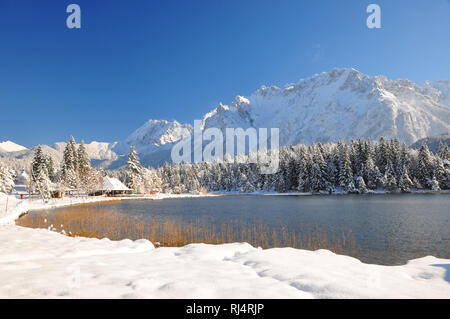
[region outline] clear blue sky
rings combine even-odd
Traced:
[[[326,1],[273,0],[70,0],[0,0],[0,141],[9,139],[28,147],[67,139],[72,134],[78,140],[120,141],[150,118],[165,119],[191,123],[221,102],[229,104],[237,94],[248,95],[262,85],[283,85],[337,67],[353,67],[369,75],[383,74],[391,78],[408,78],[417,82],[450,78],[450,0]],[[66,6],[71,3],[79,4],[82,11],[82,28],[78,30],[66,28]],[[382,29],[367,29],[365,22],[367,17],[366,8],[369,3],[378,3],[382,10]]]

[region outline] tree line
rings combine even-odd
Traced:
[[[424,143],[419,150],[410,149],[404,144],[400,145],[398,139],[386,140],[382,138],[376,142],[366,139],[353,140],[349,143],[343,142],[322,144],[318,142],[308,146],[303,144],[287,147],[281,147],[279,151],[279,171],[274,174],[261,174],[262,163],[248,163],[248,156],[240,155],[233,158],[227,155],[223,161],[176,164],[167,163],[157,168],[146,168],[141,165],[137,151],[131,146],[126,165],[118,170],[103,171],[92,167],[83,141],[77,148],[76,140],[71,136],[64,150],[62,162],[59,169],[55,167],[53,159],[43,153],[41,148],[37,146],[29,172],[28,192],[40,194],[42,198],[49,198],[53,190],[62,190],[68,192],[91,193],[101,189],[104,176],[116,177],[136,193],[148,193],[152,191],[159,191],[167,193],[192,193],[221,191],[234,192],[254,192],[258,191],[332,193],[342,192],[351,193],[367,193],[379,190],[394,192],[409,192],[414,189],[441,190],[450,189],[450,152],[447,144],[441,143],[437,153],[432,153]],[[14,172],[0,166],[0,192],[10,192],[14,184]]]
[[[115,172],[116,176],[137,192],[155,188],[168,193],[227,191],[243,192],[272,191],[284,193],[294,191],[320,193],[334,193],[338,192],[355,193],[367,193],[379,190],[394,192],[409,192],[413,189],[425,189],[437,191],[450,188],[450,152],[447,144],[441,144],[437,153],[432,153],[425,143],[418,151],[410,149],[404,144],[400,145],[398,139],[386,140],[382,137],[377,143],[367,139],[352,140],[349,144],[343,141],[325,144],[315,143],[309,146],[301,145],[279,148],[279,171],[274,174],[261,174],[260,166],[264,164],[246,162],[249,156],[239,155],[234,158],[228,157],[221,161],[196,163],[172,164],[166,163],[157,169],[140,167],[138,155],[132,146],[126,168]]]
[[[44,200],[50,198],[53,191],[58,191],[84,193],[89,193],[98,190],[98,186],[102,184],[103,174],[104,173],[92,167],[83,140],[78,147],[72,135],[64,149],[62,162],[59,170],[55,166],[52,157],[44,154],[40,145],[36,148],[33,160],[30,166],[29,173],[29,183],[27,186],[29,193],[39,193]]]

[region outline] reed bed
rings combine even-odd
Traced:
[[[307,233],[301,233],[290,230],[287,226],[283,226],[278,229],[274,229],[264,224],[261,220],[254,222],[245,222],[241,220],[231,220],[226,222],[216,223],[201,219],[185,221],[173,218],[161,221],[155,220],[150,221],[105,209],[100,209],[93,204],[76,210],[72,209],[61,209],[58,213],[50,214],[46,212],[28,214],[17,220],[17,225],[33,228],[46,228],[72,236],[76,236],[96,238],[108,238],[112,240],[131,239],[147,239],[153,242],[159,242],[161,246],[176,247],[192,243],[218,244],[236,242],[247,242],[256,247],[268,248],[279,247],[288,247],[308,249],[312,250],[319,249],[329,249],[337,253],[342,253],[349,250],[356,250],[357,248],[351,232],[331,235],[324,231],[319,230]]]

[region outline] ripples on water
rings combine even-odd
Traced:
[[[57,232],[63,230],[72,235],[102,238],[107,237],[114,240],[127,238],[134,239],[146,238],[163,246],[180,246],[190,243],[205,242],[214,244],[228,242],[246,242],[265,248],[286,246],[313,250],[321,248],[356,257],[365,262],[390,265],[403,264],[408,260],[429,255],[450,259],[450,196],[446,194],[398,194],[392,195],[299,196],[267,196],[245,195],[197,198],[169,199],[161,201],[134,200],[113,204],[100,204],[35,211],[18,220],[19,225],[30,227],[48,228],[51,223]]]

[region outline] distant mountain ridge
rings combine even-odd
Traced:
[[[263,86],[248,97],[237,96],[230,105],[219,103],[217,107],[203,116],[202,129],[217,127],[223,131],[227,128],[279,128],[281,146],[303,143],[348,141],[359,138],[369,138],[376,141],[382,136],[388,139],[395,138],[410,145],[421,139],[450,132],[450,81],[447,80],[418,84],[406,79],[390,80],[383,76],[369,76],[349,67],[321,73],[292,84],[288,84],[281,88],[274,86]],[[125,163],[127,154],[131,145],[135,146],[144,165],[156,166],[170,160],[170,151],[173,145],[182,139],[184,133],[191,133],[193,129],[192,124],[183,124],[176,121],[150,119],[122,142],[110,143],[95,142],[85,145],[94,164],[107,168],[117,168]],[[47,146],[47,151],[55,156],[55,160],[60,161],[65,143],[57,143],[52,147]],[[16,157],[18,159],[31,156],[25,151],[6,154],[0,152],[0,157]]]
[[[105,167],[109,167],[111,164],[119,159],[119,155],[112,150],[118,143],[95,142],[95,141],[85,145],[88,155],[95,166]],[[34,155],[35,148],[31,149],[23,149],[14,151],[4,152],[0,151],[0,164],[4,164],[9,167],[17,169],[17,170],[28,169]],[[40,145],[44,153],[45,154],[51,156],[55,163],[59,165],[63,157],[63,153],[66,143],[64,142],[57,142],[51,146],[45,145]]]
[[[274,86],[269,87],[263,86],[248,97],[237,96],[230,106],[221,103],[202,118],[202,129],[217,127],[224,131],[226,127],[238,128],[260,127],[271,128],[275,127],[280,129],[280,145],[289,145],[302,143],[347,141],[358,138],[369,138],[377,141],[381,136],[389,139],[396,138],[409,145],[419,139],[444,133],[450,131],[450,81],[426,82],[420,85],[406,79],[390,80],[383,76],[368,76],[354,69],[333,69],[332,71],[321,73],[282,88]],[[151,155],[165,151],[181,139],[181,130],[192,132],[192,125],[166,121],[150,120],[128,137],[122,145],[121,151],[134,144],[141,155],[149,159],[146,164],[152,164]]]
[[[414,143],[410,146],[410,148],[415,149],[420,149],[420,148],[423,144],[427,145],[427,146],[431,151],[436,153],[438,150],[441,142],[448,145],[450,148],[450,133],[446,134],[444,134],[436,136],[427,137],[419,140]]]

